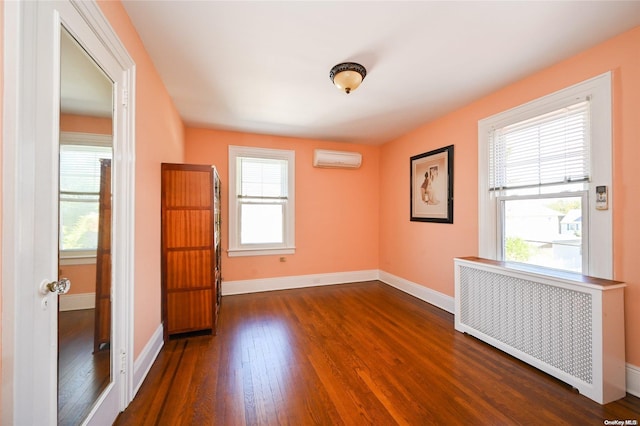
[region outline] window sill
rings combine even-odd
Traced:
[[[266,249],[228,249],[227,253],[229,257],[256,256],[273,255],[282,255],[295,254],[295,247],[288,248]]]
[[[462,257],[457,259],[466,261],[479,263],[503,268],[549,278],[570,281],[581,284],[594,285],[605,287],[618,286],[624,282],[591,276],[569,271],[565,271],[541,266],[521,263],[519,262],[494,260],[471,256],[472,257]]]
[[[90,255],[88,256],[76,256],[66,257],[60,258],[59,262],[59,266],[83,265],[96,264],[96,255]]]

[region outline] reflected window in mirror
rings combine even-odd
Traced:
[[[99,218],[100,160],[112,158],[111,136],[107,135],[81,134],[62,133],[60,141],[60,236],[59,240],[60,257],[69,261],[91,258],[95,259],[97,246]]]

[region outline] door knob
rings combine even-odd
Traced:
[[[71,284],[70,280],[67,278],[61,278],[60,280],[51,282],[43,281],[41,285],[41,291],[43,295],[50,293],[55,293],[59,295],[62,294],[66,294],[70,290]]]

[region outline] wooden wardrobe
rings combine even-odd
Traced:
[[[220,209],[220,181],[215,167],[207,165],[168,164],[164,162],[161,167],[162,183],[161,197],[162,261],[162,311],[165,341],[171,335],[201,331],[210,331],[215,335],[217,328],[217,320],[221,298],[220,289],[221,282]]]
[[[100,159],[101,169],[100,178],[99,201],[99,215],[98,238],[96,254],[96,278],[94,336],[94,353],[110,347],[111,327],[111,279],[112,275],[111,254],[112,206],[111,173],[111,159]]]

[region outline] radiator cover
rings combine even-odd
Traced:
[[[455,329],[472,335],[570,384],[586,396],[602,404],[616,400],[626,396],[624,348],[624,283],[593,279],[571,274],[557,274],[553,276],[509,267],[506,263],[474,258],[455,259],[456,300]]]

